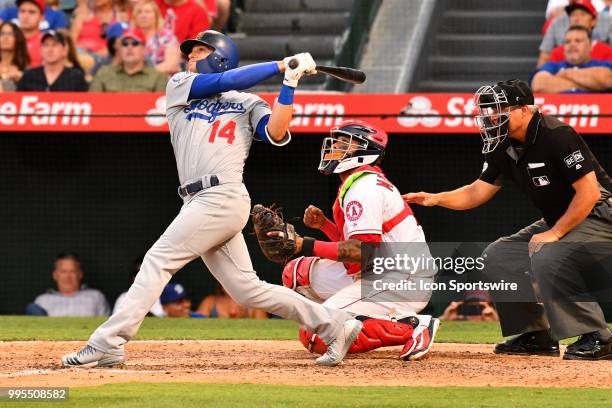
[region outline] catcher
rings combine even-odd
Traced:
[[[338,174],[341,182],[333,208],[333,221],[329,220],[318,207],[310,205],[305,211],[303,221],[306,226],[323,231],[331,243],[297,235],[292,225],[284,222],[275,210],[257,204],[253,210],[253,221],[260,246],[267,258],[283,265],[283,284],[310,299],[322,303],[326,306],[347,311],[363,322],[363,329],[350,348],[349,353],[359,353],[386,346],[403,346],[399,357],[405,360],[417,360],[423,358],[430,349],[439,326],[439,320],[426,315],[417,315],[426,305],[431,295],[428,290],[416,300],[411,296],[390,299],[382,291],[363,297],[360,276],[362,242],[419,242],[426,246],[423,231],[395,186],[389,182],[378,165],[383,158],[388,139],[387,133],[364,122],[351,120],[331,129],[330,135],[323,140],[319,170],[325,175]],[[300,341],[311,351],[322,354],[328,347],[319,337],[302,327],[299,334]],[[416,276],[426,279],[432,278],[431,271],[416,271]]]

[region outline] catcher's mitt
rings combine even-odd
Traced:
[[[253,208],[251,215],[256,236],[261,249],[265,256],[272,261],[284,265],[289,259],[293,257],[296,247],[296,234],[293,225],[289,223],[285,223],[277,210],[266,207],[260,204],[256,204]],[[273,232],[272,237],[267,234]]]

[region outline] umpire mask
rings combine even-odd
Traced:
[[[480,131],[483,142],[482,154],[493,152],[508,137],[509,129],[510,111],[513,106],[529,105],[534,103],[534,97],[529,87],[525,82],[518,80],[508,80],[510,81],[500,82],[493,86],[487,85],[478,89],[474,97],[474,105],[478,108],[478,113],[475,119]]]

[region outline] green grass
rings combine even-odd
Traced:
[[[264,340],[291,339],[297,338],[297,323],[276,319],[259,321],[255,320],[197,319],[167,318],[163,319],[147,317],[137,335],[136,340],[227,339],[237,340],[258,339]],[[0,340],[86,340],[99,324],[104,322],[106,318],[59,318],[16,316],[0,316]]]
[[[169,319],[146,318],[135,340],[169,340],[200,339],[215,340],[219,339],[244,340],[252,339],[267,340],[297,340],[297,323],[277,319],[265,320]],[[0,316],[0,341],[21,340],[86,340],[99,324],[103,322],[105,318],[60,318],[13,316]],[[493,343],[502,339],[498,323],[482,322],[443,322],[437,338],[438,342]]]
[[[145,320],[135,339],[140,340],[280,340],[297,340],[297,323],[278,319],[262,320],[186,319],[162,319],[150,317]],[[16,316],[0,316],[0,341],[23,340],[86,340],[95,329],[106,318],[59,318]],[[503,339],[497,322],[470,322],[444,321],[436,338],[436,342],[465,343],[496,343]],[[567,339],[562,342],[568,344],[575,339]]]
[[[608,407],[612,392],[604,389],[571,389],[503,387],[499,388],[481,387],[354,387],[320,386],[313,387],[245,384],[139,383],[124,383],[82,388],[70,388],[69,399],[66,403],[51,403],[52,407],[182,407],[368,407],[450,407],[454,408],[471,407],[553,407],[557,408],[585,406],[592,407]],[[40,403],[22,403],[9,404],[18,407],[41,407]]]

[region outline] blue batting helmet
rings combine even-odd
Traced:
[[[199,45],[206,45],[214,50],[209,56],[202,60],[198,61],[196,66],[199,73],[217,73],[229,70],[238,67],[239,59],[239,53],[238,48],[234,42],[229,36],[213,30],[208,30],[198,34],[195,39],[189,39],[182,42],[180,46],[181,52],[186,55],[190,54],[194,46]]]

